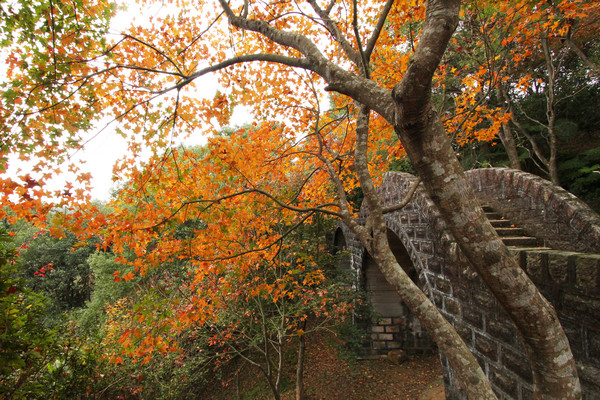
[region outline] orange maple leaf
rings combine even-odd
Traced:
[[[129,281],[134,278],[135,275],[131,272],[128,273],[123,276],[123,278],[125,281]]]

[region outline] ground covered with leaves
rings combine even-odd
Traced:
[[[307,344],[307,358],[304,376],[306,392],[306,400],[390,400],[394,399],[429,400],[440,400],[445,399],[439,357],[435,354],[409,356],[407,361],[398,365],[385,359],[363,360],[356,360],[344,355],[339,346],[339,339],[331,336],[318,336]],[[254,399],[260,400],[272,398],[258,371],[244,368],[237,379],[233,376],[225,377],[222,381],[225,385],[213,385],[211,390],[206,393],[206,400],[214,400],[237,399],[249,400]],[[295,400],[293,376],[289,376],[291,380],[284,382],[283,400]]]

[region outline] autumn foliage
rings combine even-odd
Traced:
[[[133,18],[127,26],[111,25],[119,5],[105,0],[62,2],[24,0],[2,7],[1,43],[7,67],[0,100],[0,183],[1,217],[12,223],[23,218],[60,238],[70,231],[83,242],[100,237],[96,250],[113,254],[119,266],[112,274],[115,285],[125,282],[137,286],[133,293],[108,306],[105,342],[108,360],[121,365],[126,357],[146,363],[157,353],[180,353],[182,336],[211,334],[207,342],[222,349],[223,354],[245,354],[232,343],[254,343],[247,330],[266,316],[280,320],[276,337],[292,340],[302,337],[308,316],[330,322],[353,308],[330,284],[322,267],[324,250],[299,233],[322,222],[323,216],[354,218],[359,209],[345,197],[359,187],[356,155],[358,100],[345,95],[336,76],[347,72],[387,92],[395,87],[413,61],[427,14],[424,2],[410,1],[264,2],[174,1],[145,19]],[[527,72],[550,50],[557,52],[567,43],[576,47],[597,32],[598,3],[584,0],[554,2],[513,0],[500,2],[465,1],[460,12],[461,21],[441,65],[435,71],[431,90],[434,104],[456,149],[475,143],[495,141],[499,132],[516,117],[509,106],[532,86],[551,84]],[[73,158],[82,147],[92,148],[105,129],[113,130],[126,140],[129,152],[112,167],[117,191],[103,208],[92,202],[89,194],[91,174]],[[392,163],[406,156],[385,110],[366,111],[369,121],[366,166],[376,184]],[[230,128],[234,111],[243,105],[254,118],[247,126]],[[141,0],[130,8],[133,14],[140,14],[154,2]],[[204,137],[203,146],[186,147],[186,139]],[[207,90],[209,76],[219,89]],[[273,342],[263,331],[262,341]]]

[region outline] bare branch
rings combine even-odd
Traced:
[[[145,46],[150,48],[156,52],[158,54],[163,57],[173,65],[181,75],[185,75],[183,73],[177,64],[167,55],[163,52],[161,51],[153,45],[133,36],[128,34],[124,34],[124,37],[127,38],[131,39]]]
[[[403,208],[411,202],[415,193],[421,182],[421,178],[417,178],[410,188],[408,192],[404,198],[401,202],[391,206],[383,207],[382,212],[384,214],[390,213],[399,210]]]
[[[376,26],[372,34],[367,43],[364,53],[367,60],[370,60],[373,51],[377,41],[380,36],[382,30],[388,15],[395,0],[387,0],[387,1],[380,15]]]
[[[360,56],[360,63],[358,67],[362,69],[362,76],[365,78],[370,79],[370,74],[369,61],[363,49],[359,31],[358,26],[358,0],[353,0],[353,17],[352,24]]]
[[[329,15],[334,6],[336,2],[336,0],[331,0],[327,7],[325,11],[327,15]]]
[[[216,257],[208,259],[199,259],[196,261],[206,262],[221,261],[228,260],[240,257],[248,254],[265,251],[278,244],[286,237],[296,230],[300,226],[309,218],[314,215],[314,211],[304,216],[301,220],[286,231],[280,235],[280,237],[276,239],[271,243],[259,248],[253,249],[231,254],[226,256]]]
[[[308,208],[295,207],[285,203],[275,197],[269,193],[259,189],[247,189],[214,199],[199,199],[182,202],[178,208],[172,212],[169,216],[164,218],[159,222],[151,226],[144,228],[146,230],[155,228],[164,224],[173,218],[182,210],[188,206],[194,204],[208,204],[202,211],[206,211],[213,205],[225,200],[252,193],[256,193],[268,198],[273,201],[279,206],[288,210],[300,213],[313,213],[318,212],[339,217],[340,217],[340,213],[329,210],[326,208],[333,207],[339,207],[338,203],[328,203],[319,205],[315,207],[306,207]]]
[[[346,39],[342,34],[338,28],[336,23],[329,17],[329,12],[326,11],[320,8],[316,1],[317,0],[307,0],[317,14],[323,21],[326,27],[329,32],[338,43],[341,47],[348,58],[357,65],[361,65],[361,59],[360,55],[352,46]]]
[[[160,93],[162,94],[175,89],[179,89],[190,83],[195,79],[209,73],[218,71],[237,64],[258,61],[271,62],[298,68],[310,69],[310,66],[307,60],[284,56],[275,54],[261,53],[257,54],[252,54],[237,56],[233,57],[221,62],[202,69],[190,75],[183,80],[179,82],[174,86],[164,90]]]

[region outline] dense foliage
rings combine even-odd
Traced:
[[[111,24],[119,5],[107,0],[44,1],[20,0],[0,3],[0,45],[7,67],[0,97],[0,217],[19,237],[20,261],[9,247],[1,247],[2,283],[3,397],[36,398],[45,388],[47,397],[174,398],[196,395],[197,385],[226,362],[239,359],[260,369],[275,399],[280,395],[288,345],[298,347],[298,370],[306,335],[330,327],[352,312],[356,302],[334,273],[324,240],[332,219],[342,220],[356,235],[413,312],[419,312],[457,371],[469,389],[494,396],[482,371],[453,328],[392,258],[383,217],[394,209],[382,206],[373,189],[389,169],[419,172],[458,243],[520,329],[533,355],[547,358],[532,363],[538,397],[548,396],[544,378],[573,393],[554,393],[560,398],[577,398],[578,386],[570,349],[546,341],[566,341],[563,331],[503,245],[478,245],[474,239],[499,240],[489,225],[475,217],[484,214],[449,185],[463,187],[457,156],[466,168],[507,165],[536,173],[564,186],[599,208],[600,156],[598,2],[583,0],[545,1],[399,1],[263,2],[212,0],[174,1],[147,17],[152,0],[129,5],[134,16],[123,28]],[[105,206],[90,201],[90,175],[76,159],[79,149],[92,145],[108,126],[126,140],[128,153],[112,167],[119,188]],[[254,121],[243,128],[226,128],[237,106],[247,108]],[[518,287],[533,291],[526,315],[509,291]],[[502,281],[486,262],[497,259],[520,280]],[[181,143],[198,136],[205,138],[202,148],[189,148]],[[364,200],[371,211],[365,222],[357,213]],[[205,77],[212,76],[219,89],[208,92]],[[465,220],[479,224],[463,231],[455,222]],[[501,249],[493,254],[468,253],[474,249]]]

